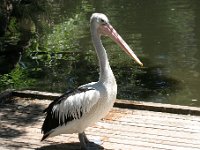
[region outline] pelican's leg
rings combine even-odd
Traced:
[[[81,150],[87,150],[87,145],[85,141],[84,132],[82,133],[78,133],[78,137],[80,142],[81,148]]]
[[[81,148],[82,150],[86,150],[90,148],[91,147],[93,147],[97,145],[93,142],[90,142],[86,136],[85,132],[80,133],[78,134],[81,146]]]
[[[86,144],[91,143],[88,139],[84,131],[83,133],[82,133]]]

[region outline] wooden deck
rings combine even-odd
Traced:
[[[120,108],[115,107],[104,120],[102,120],[91,127],[87,128],[86,133],[91,140],[100,143],[99,149],[112,149],[119,150],[117,149],[128,150],[151,150],[149,149],[158,150],[200,150],[200,116],[176,114],[143,110]],[[42,113],[43,109],[50,103],[50,100],[14,97],[11,102],[4,101],[4,103],[0,104],[0,150],[30,150],[34,149],[39,150],[76,150],[81,148],[78,141],[77,134],[63,135],[51,138],[43,142],[40,142],[42,135],[40,130],[44,117]]]

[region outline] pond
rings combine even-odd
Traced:
[[[0,37],[1,42],[0,57],[0,90],[2,91],[8,88],[23,89],[28,89],[55,92],[63,92],[70,88],[74,88],[82,84],[98,80],[98,61],[91,40],[89,24],[90,15],[94,12],[101,12],[107,15],[110,21],[113,26],[134,51],[143,63],[144,67],[138,65],[125,54],[121,50],[113,41],[106,37],[102,39],[105,47],[109,56],[109,61],[116,78],[118,86],[118,94],[116,98],[143,101],[148,101],[175,104],[193,106],[200,106],[200,19],[199,0],[148,0],[144,1],[138,0],[130,1],[126,0],[90,1],[76,0],[72,1],[68,0],[55,0],[23,1],[14,3],[8,21],[5,32]]]

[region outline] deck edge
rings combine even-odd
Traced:
[[[131,109],[147,110],[151,111],[162,112],[178,114],[189,115],[193,115],[200,116],[200,108],[197,107],[185,106],[178,105],[166,104],[157,103],[140,101],[130,100],[125,100],[117,99],[115,102],[114,107],[124,108]],[[14,96],[26,98],[48,99],[52,100],[56,98],[62,94],[58,93],[54,93],[37,91],[27,90],[20,91],[14,90],[6,90],[6,91],[0,94],[0,104],[3,100],[3,99]]]
[[[150,102],[137,101],[123,100],[116,100],[115,104],[114,105],[115,107],[124,108],[133,109],[146,110],[160,112],[171,113],[176,114],[191,115],[200,116],[200,108],[196,107],[186,106],[177,105],[167,104],[156,103]]]

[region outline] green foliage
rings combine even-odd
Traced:
[[[58,24],[53,27],[50,33],[43,34],[42,36],[37,36],[31,40],[31,45],[27,50],[27,55],[31,56],[31,59],[38,60],[36,61],[40,62],[46,66],[51,66],[51,62],[54,60],[56,61],[62,59],[67,60],[77,60],[78,55],[73,55],[75,56],[71,57],[74,53],[79,52],[81,52],[79,50],[80,44],[79,46],[80,39],[79,41],[80,36],[84,34],[83,32],[85,31],[83,27],[87,27],[84,25],[87,22],[85,18],[84,14],[80,13],[81,14],[76,14],[72,17],[63,22]],[[55,65],[56,62],[54,62],[54,67]]]
[[[17,31],[17,27],[16,18],[12,17],[10,20],[9,25],[8,27],[11,32],[16,32]]]
[[[7,88],[12,88],[16,89],[23,88],[27,87],[31,85],[35,82],[34,79],[30,79],[28,76],[27,70],[26,70],[22,68],[18,65],[17,64],[16,68],[9,73],[7,74],[0,75],[0,91]]]
[[[60,52],[71,48],[78,43],[77,36],[80,35],[81,35],[81,31],[83,31],[83,29],[81,29],[81,25],[83,17],[84,16],[78,14],[73,18],[71,18],[64,22],[59,24],[54,27],[51,34],[46,35],[41,39],[42,41],[41,45],[46,48],[41,50],[47,50],[51,52]]]

